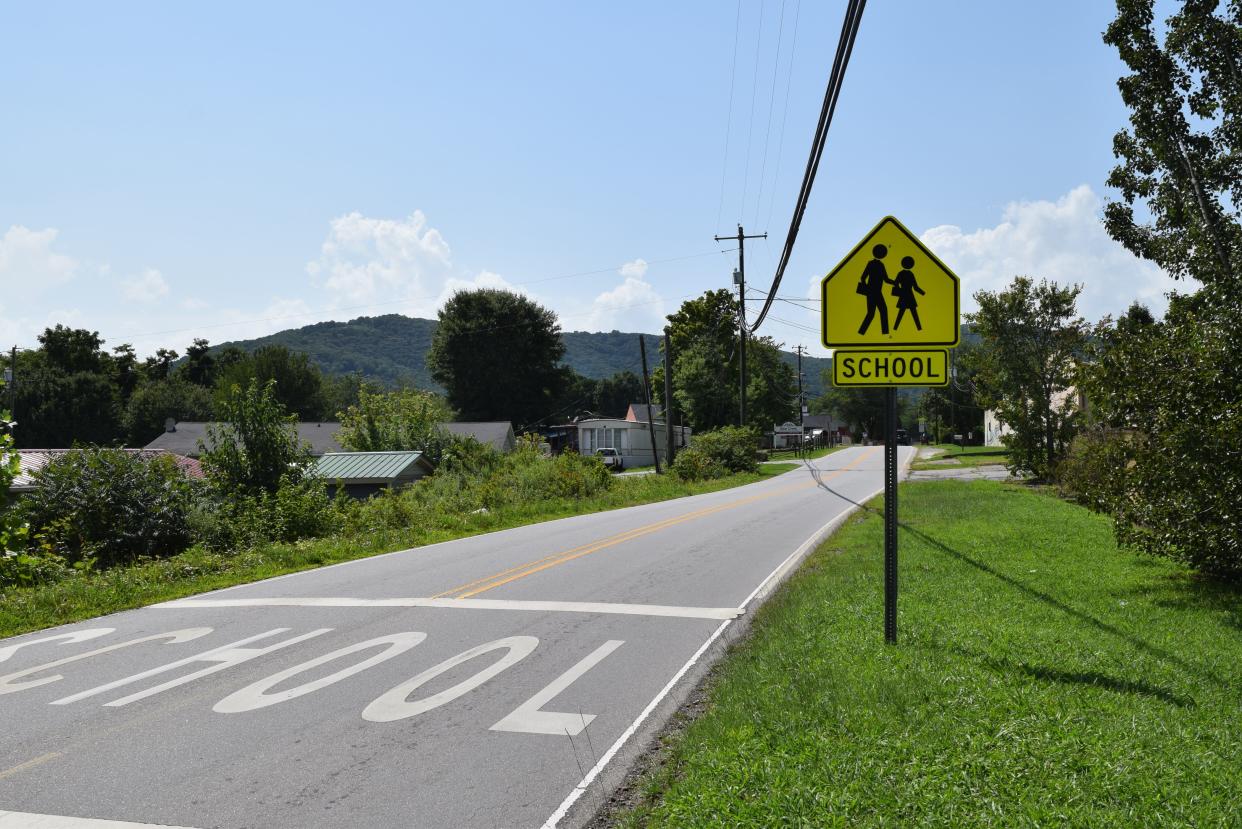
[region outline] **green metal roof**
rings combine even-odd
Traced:
[[[380,483],[394,480],[404,476],[414,476],[413,466],[421,466],[428,472],[433,466],[419,451],[393,451],[388,452],[361,452],[327,453],[317,459],[316,474],[322,478],[352,482],[363,482]]]

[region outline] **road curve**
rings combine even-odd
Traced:
[[[575,825],[584,820],[704,669],[728,634],[829,523],[882,489],[882,448],[850,448],[772,479],[722,492],[554,521],[335,565],[0,641],[0,705],[5,729],[0,748],[0,828],[117,829],[155,825],[182,827],[527,827]]]

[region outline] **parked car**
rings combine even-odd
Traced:
[[[595,451],[595,456],[601,459],[605,466],[614,472],[618,472],[624,469],[624,459],[616,449],[612,448],[600,448]]]
[[[905,429],[896,429],[896,441],[897,445],[911,445],[911,439],[907,430]]]

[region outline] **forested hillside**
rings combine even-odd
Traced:
[[[221,344],[218,348],[234,345],[248,351],[267,345],[282,345],[292,350],[306,353],[321,369],[330,374],[362,373],[365,377],[390,385],[410,382],[421,388],[435,388],[425,363],[437,322],[391,314],[377,317],[362,317],[346,322],[326,322],[288,330],[260,338]],[[606,333],[576,331],[562,334],[566,349],[564,362],[578,373],[591,379],[603,379],[627,370],[641,374],[638,334],[614,331]],[[803,357],[803,369],[808,396],[814,397],[822,393],[821,371],[832,364],[828,358]],[[648,367],[653,370],[660,357],[660,336],[647,334]],[[797,355],[782,351],[782,359],[796,365]]]

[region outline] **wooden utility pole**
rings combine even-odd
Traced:
[[[666,437],[666,465],[671,469],[676,453],[674,434],[674,409],[671,376],[673,362],[670,329],[665,326],[663,335],[664,355],[664,390]]]
[[[717,241],[733,240],[738,242],[739,265],[734,274],[734,282],[738,285],[739,295],[738,321],[739,325],[739,348],[740,404],[739,408],[740,418],[739,426],[746,426],[746,348],[747,328],[745,306],[744,240],[750,238],[767,238],[767,233],[747,236],[739,223],[737,235],[722,237],[717,235],[713,238]]]
[[[798,360],[798,390],[799,422],[801,433],[799,443],[800,455],[805,447],[805,428],[804,424],[805,400],[803,386],[802,357],[806,350],[803,346],[798,345],[795,350]]]
[[[656,474],[661,474],[661,469],[654,427],[650,397],[650,384],[645,347],[645,336],[639,333],[641,359],[643,375],[643,386],[644,396],[648,417],[648,425]]]

